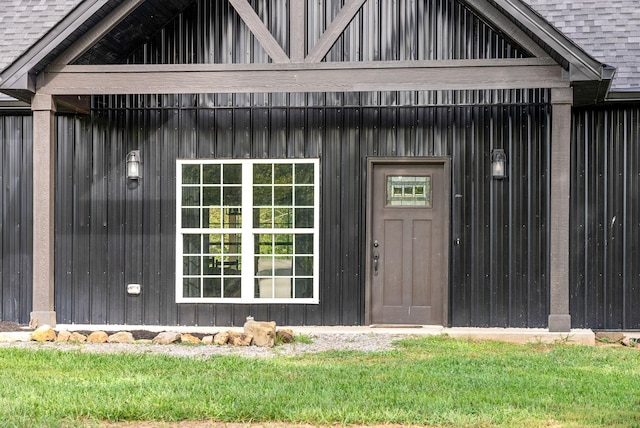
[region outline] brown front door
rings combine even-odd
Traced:
[[[448,255],[448,216],[449,180],[447,159],[434,160],[394,162],[373,161],[370,165],[370,176],[373,181],[369,189],[370,212],[369,247],[368,251],[370,311],[370,324],[398,324],[447,325]]]

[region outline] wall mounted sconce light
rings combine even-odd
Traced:
[[[128,180],[138,180],[140,177],[140,154],[139,150],[132,150],[127,154],[126,161],[126,172]]]
[[[507,158],[505,153],[503,149],[493,149],[491,152],[491,174],[493,179],[502,179],[506,178],[506,164]]]

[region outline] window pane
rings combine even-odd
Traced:
[[[295,202],[296,206],[313,206],[314,202],[314,190],[313,186],[295,186]]]
[[[236,186],[232,187],[226,186],[223,190],[223,206],[240,206],[242,202],[242,194],[241,187]]]
[[[295,254],[313,254],[313,234],[299,234],[295,236]]]
[[[241,164],[223,164],[223,184],[241,184],[242,168]]]
[[[387,187],[386,202],[388,206],[431,206],[431,176],[387,176]]]
[[[241,282],[240,278],[223,278],[224,290],[224,297],[229,298],[237,298],[241,297]]]
[[[200,187],[189,187],[183,186],[182,191],[182,206],[200,206]]]
[[[241,236],[238,234],[228,234],[224,236],[224,254],[241,254]]]
[[[206,275],[219,275],[220,273],[220,269],[216,267],[219,260],[219,257],[214,257],[206,256],[208,257],[203,257],[203,274]]]
[[[220,187],[203,187],[203,206],[221,206],[220,193]]]
[[[272,164],[255,164],[253,167],[253,184],[272,184]]]
[[[200,278],[183,278],[183,297],[200,297]]]
[[[292,276],[292,257],[274,257],[274,276]]]
[[[182,172],[182,184],[200,184],[200,165],[183,165]]]
[[[293,190],[292,186],[278,186],[274,188],[274,206],[292,206],[292,196]]]
[[[224,228],[237,228],[241,227],[241,214],[240,209],[236,208],[224,208]]]
[[[272,228],[273,219],[272,216],[272,208],[254,208],[253,213],[254,211],[254,221],[253,228]]]
[[[293,170],[293,165],[289,164],[274,164],[274,184],[292,184],[293,182],[292,176]]]
[[[216,164],[204,164],[203,167],[203,184],[220,184],[220,172],[221,166]]]
[[[265,256],[261,257],[255,257],[255,272],[257,276],[269,276],[273,275],[273,258],[269,256]]]
[[[303,164],[295,164],[295,184],[314,184],[314,165],[309,163]]]
[[[222,235],[216,234],[208,234],[203,236],[204,242],[204,251],[202,251],[206,254],[220,254],[222,247],[221,245]]]
[[[202,225],[203,228],[221,228],[221,212],[220,208],[204,208],[202,211],[203,224]]]
[[[222,296],[221,283],[221,278],[203,278],[203,297],[210,297],[214,298]]]
[[[274,228],[291,228],[293,225],[293,208],[274,208]]]
[[[200,228],[200,222],[199,209],[195,209],[183,208],[182,211],[182,223],[181,228]]]
[[[257,186],[253,188],[253,206],[272,206],[272,187],[268,186]]]
[[[296,208],[295,213],[295,228],[310,228],[314,227],[314,208]]]
[[[295,280],[294,298],[313,298],[313,278],[299,278]]]
[[[293,235],[287,234],[279,234],[274,236],[275,240],[274,253],[277,254],[293,254]]]
[[[183,256],[183,273],[186,275],[201,275],[200,265],[201,261],[201,256]]]
[[[295,257],[295,276],[313,276],[313,256],[307,256],[305,257]]]
[[[201,254],[201,235],[197,234],[184,234],[183,237],[183,254]]]
[[[272,235],[268,234],[259,234],[254,237],[255,243],[254,252],[257,254],[268,254],[268,255],[272,254]]]
[[[234,256],[232,257],[225,257],[223,263],[223,275],[240,275],[241,268],[240,261],[238,256]]]

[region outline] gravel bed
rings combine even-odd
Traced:
[[[292,356],[334,350],[353,350],[370,352],[394,350],[393,342],[407,336],[392,334],[370,333],[322,333],[310,336],[312,343],[308,344],[297,342],[277,346],[273,348],[266,348],[254,346],[243,347],[208,345],[189,345],[183,344],[161,345],[146,343],[124,344],[110,343],[94,344],[90,343],[26,342],[0,343],[0,347],[15,347],[33,349],[74,350],[90,353],[120,353],[161,354],[178,357],[206,358],[217,355],[237,355],[247,357],[257,357]]]

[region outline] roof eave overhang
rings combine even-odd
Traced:
[[[556,28],[529,6],[521,0],[493,0],[494,3],[511,16],[518,22],[568,62],[569,66],[569,78],[576,91],[574,104],[595,104],[605,101],[615,72],[615,68],[602,63],[594,58]]]
[[[37,42],[8,67],[0,73],[0,90],[6,93],[16,94],[21,100],[26,93],[34,93],[36,89],[35,77],[32,70],[41,61],[56,48],[96,12],[106,4],[107,0],[84,0]]]

